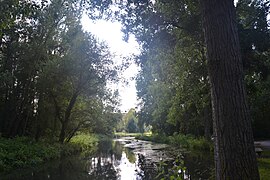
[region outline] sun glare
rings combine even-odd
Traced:
[[[112,22],[103,20],[93,21],[89,19],[87,15],[83,15],[82,20],[82,25],[84,30],[90,32],[94,35],[100,40],[106,42],[110,48],[112,53],[116,54],[115,63],[119,64],[123,62],[123,58],[133,54],[139,54],[139,46],[134,36],[135,35],[131,35],[128,42],[123,41],[123,34],[121,31],[121,23],[117,22]],[[131,108],[135,108],[137,104],[137,100],[135,82],[136,81],[131,78],[135,77],[139,70],[139,67],[135,63],[131,63],[129,67],[123,72],[123,75],[128,83],[129,84],[122,83],[114,84],[110,85],[112,89],[118,89],[120,96],[121,100],[121,104],[120,110],[123,112],[127,111]]]

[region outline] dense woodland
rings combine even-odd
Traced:
[[[249,170],[243,165],[234,172],[234,168],[226,163],[229,156],[240,157],[236,161],[254,164],[254,151],[252,133],[249,128],[251,119],[254,138],[270,138],[270,43],[269,2],[262,0],[239,0],[234,7],[232,0],[227,0],[223,2],[206,0],[160,0],[156,1],[146,0],[109,1],[57,0],[48,1],[6,0],[1,2],[0,13],[0,130],[2,137],[29,136],[38,139],[42,137],[50,137],[62,142],[69,141],[77,131],[111,134],[114,130],[132,132],[143,132],[145,127],[150,128],[154,133],[167,135],[180,134],[190,134],[198,137],[205,136],[208,140],[212,136],[217,137],[215,141],[216,152],[225,157],[216,163],[217,180],[231,176],[219,173],[226,169],[235,177],[248,177],[249,173],[245,173],[243,169],[254,174],[254,179],[258,178],[255,168],[257,163]],[[128,40],[130,34],[134,34],[140,44],[141,53],[134,59],[141,69],[136,79],[139,104],[137,113],[133,108],[121,121],[121,115],[117,111],[117,95],[106,87],[107,82],[117,82],[118,67],[113,64],[113,56],[106,45],[90,34],[83,31],[80,21],[83,12],[87,12],[91,19],[103,18],[121,21],[123,25],[124,39]],[[232,138],[230,146],[226,146],[219,142],[227,143],[226,138]],[[241,159],[247,152],[251,152],[250,159]],[[234,154],[225,154],[233,151],[228,147],[237,148]],[[222,134],[225,128],[230,129]]]
[[[91,34],[83,31],[80,22],[83,11],[78,1],[64,1],[56,0],[49,3],[44,0],[40,2],[30,1],[7,0],[1,3],[0,11],[1,15],[0,28],[0,76],[1,80],[0,91],[0,115],[1,135],[5,137],[26,136],[34,137],[37,141],[40,137],[47,137],[58,138],[60,142],[69,141],[76,131],[81,130],[98,133],[111,134],[116,123],[119,118],[116,107],[117,102],[115,96],[118,94],[108,90],[105,83],[117,81],[117,68],[113,63],[113,57],[110,53],[108,48],[104,43],[100,42]]]
[[[269,2],[257,0],[253,1],[245,0],[239,0],[236,4],[231,0],[220,1],[216,0],[188,1],[172,1],[163,0],[159,1],[128,1],[126,5],[127,18],[122,19],[126,32],[133,32],[141,43],[142,54],[136,59],[142,70],[137,78],[137,85],[138,95],[141,101],[141,110],[139,114],[139,124],[151,125],[154,133],[170,135],[177,133],[186,134],[192,134],[196,136],[204,136],[209,139],[211,135],[214,139],[215,153],[215,165],[216,179],[260,179],[257,169],[253,138],[268,138],[270,124],[269,115],[269,69],[270,30],[269,25]]]
[[[128,32],[132,31],[142,44],[142,52],[137,61],[141,68],[140,73],[137,78],[137,84],[138,96],[141,101],[141,109],[139,113],[139,121],[143,124],[152,125],[153,131],[159,133],[164,133],[171,136],[174,132],[199,136],[204,136],[208,138],[212,135],[212,119],[210,87],[207,66],[206,50],[202,25],[202,19],[199,4],[194,1],[160,1],[159,3],[153,4],[148,6],[141,4],[140,8],[129,9],[130,18],[124,20]],[[262,1],[248,1],[244,0],[238,2],[236,7],[238,28],[244,67],[245,84],[247,88],[249,106],[251,111],[253,131],[256,138],[265,138],[269,137],[270,119],[269,107],[270,107],[269,91],[270,75],[270,39],[269,18],[267,19],[269,12],[269,3]],[[138,20],[137,16],[144,17]]]
[[[116,80],[117,72],[113,65],[113,57],[104,43],[98,41],[89,33],[83,32],[80,20],[83,11],[79,2],[57,1],[36,3],[32,2],[13,0],[1,4],[1,47],[1,135],[9,137],[28,135],[38,138],[44,134],[59,134],[59,130],[71,132],[84,126],[94,130],[95,122],[101,114],[104,119],[107,113],[113,113],[115,109],[113,104],[118,102],[104,103],[113,99],[113,95],[106,87],[106,82]],[[209,80],[207,69],[206,49],[203,34],[201,12],[197,3],[192,1],[186,3],[161,1],[154,4],[150,3],[139,3],[131,8],[131,4],[119,4],[126,9],[126,17],[121,14],[115,17],[123,22],[127,38],[129,33],[133,33],[141,44],[141,54],[135,60],[141,68],[137,81],[138,96],[141,101],[138,115],[141,128],[145,125],[151,125],[154,132],[169,134],[177,133],[192,134],[209,138],[212,134],[212,122]],[[245,73],[245,83],[247,88],[249,104],[251,111],[254,135],[258,138],[269,136],[268,130],[270,126],[269,99],[269,52],[270,42],[269,21],[267,17],[269,10],[269,3],[257,0],[258,1],[239,1],[236,6],[238,27]],[[95,131],[108,132],[101,127]],[[107,109],[104,115],[102,110]]]

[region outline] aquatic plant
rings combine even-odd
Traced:
[[[182,158],[179,155],[173,162],[169,162],[161,161],[158,163],[158,174],[155,178],[155,179],[159,179],[163,180],[167,179],[172,180],[184,180],[185,176],[186,167],[184,166],[184,162]]]

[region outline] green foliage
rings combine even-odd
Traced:
[[[269,15],[269,4],[259,0],[251,1],[244,1],[240,0],[237,5],[238,27],[240,38],[241,48],[244,65],[245,75],[245,80],[248,94],[248,98],[250,105],[251,113],[253,121],[253,130],[255,138],[269,138],[268,130],[270,127],[269,118],[270,116],[268,108],[270,106],[269,102],[270,64],[270,56],[269,52],[270,46],[270,34],[269,23],[267,23],[267,18]]]
[[[44,141],[36,142],[32,139],[27,137],[17,137],[12,139],[8,139],[0,137],[0,172],[5,172],[20,168],[31,167],[54,159],[58,159],[62,157],[73,155],[81,152],[83,156],[91,154],[95,152],[99,141],[109,137],[99,135],[89,134],[78,134],[71,139],[70,143],[61,144],[57,143],[54,143],[50,141]]]
[[[82,152],[86,153],[87,154],[92,153],[97,149],[95,149],[97,146],[99,139],[99,137],[98,136],[93,134],[94,135],[86,134],[80,134],[75,136],[71,139],[70,143],[80,147]]]
[[[261,180],[265,180],[269,179],[270,175],[270,159],[269,157],[267,158],[259,158],[258,161],[258,165],[259,169],[260,177]]]
[[[134,108],[131,108],[128,112],[123,114],[122,120],[118,122],[117,128],[116,131],[121,132],[136,133],[142,130],[141,132],[143,131],[141,126],[140,128],[139,125],[137,116],[136,111]]]
[[[150,135],[140,135],[136,136],[136,138],[142,140],[151,141],[159,143],[165,143],[169,144],[170,142],[168,136],[167,136],[163,134],[152,134]]]
[[[174,160],[173,165],[171,168],[168,168],[168,164],[166,162],[160,161],[158,164],[158,170],[159,174],[154,178],[156,179],[167,180],[184,180],[184,173],[186,170],[186,166],[185,168],[184,163],[181,157],[176,157],[176,160]]]
[[[175,146],[179,146],[185,148],[197,150],[213,151],[213,143],[206,139],[202,137],[198,138],[196,138],[192,135],[187,135],[177,134],[168,138],[170,138],[170,144],[173,144]]]
[[[10,139],[0,138],[0,170],[1,172],[5,171],[9,171],[13,169],[25,167],[31,167],[49,160],[56,159],[60,157],[60,153],[61,147],[59,144],[51,144],[39,142],[37,144],[33,139],[24,137],[16,137],[18,138]]]
[[[115,138],[120,137],[135,137],[143,135],[142,134],[146,136],[150,134],[148,133],[133,133],[119,132],[115,132],[114,135]]]
[[[130,119],[132,120],[129,120],[126,128],[127,130],[127,132],[132,133],[133,133],[137,132],[137,128],[138,129],[135,123],[134,119]]]
[[[138,121],[140,125],[144,124],[152,126],[152,131],[156,133],[164,133],[171,136],[173,133],[192,134],[196,136],[204,136],[209,139],[212,134],[212,121],[209,79],[207,68],[206,48],[204,44],[204,38],[202,30],[202,20],[199,3],[192,1],[154,1],[145,1],[138,3],[134,1],[122,4],[121,8],[123,12],[119,17],[125,26],[124,28],[126,33],[134,33],[136,37],[142,44],[142,51],[135,61],[140,65],[141,70],[137,78],[137,86],[138,96],[141,101],[141,109],[138,113]],[[270,66],[269,62],[270,34],[268,19],[269,19],[269,3],[265,1],[259,0],[251,1],[239,0],[236,9],[238,27],[245,73],[245,80],[247,87],[255,137],[259,137],[268,136],[267,130],[270,126],[269,121],[269,94]]]
[[[171,136],[162,135],[158,134],[154,134],[149,136],[139,135],[135,137],[138,139],[150,141],[161,143],[164,143],[172,145],[176,147],[178,147],[196,150],[207,151],[213,151],[213,143],[210,141],[202,137],[198,138],[194,137],[193,135],[189,135],[175,134]]]
[[[56,0],[52,0],[49,4],[47,0],[37,1],[15,0],[9,1],[4,0],[1,7],[0,37],[0,132],[3,136],[8,137],[23,136],[27,135],[38,140],[43,137],[49,137],[54,139],[60,136],[59,140],[62,142],[70,140],[77,131],[87,129],[92,132],[106,133],[111,134],[119,118],[114,112],[117,112],[117,94],[107,89],[105,84],[109,81],[116,81],[117,72],[112,60],[113,56],[105,43],[99,41],[91,34],[83,31],[80,22],[83,8],[79,5],[79,1],[67,0],[62,1]],[[95,5],[88,3],[93,8],[99,7]]]
[[[137,86],[138,96],[141,101],[141,109],[138,113],[138,121],[140,126],[147,125],[151,125],[154,133],[164,133],[171,136],[174,132],[199,136],[205,135],[208,139],[211,134],[211,116],[210,95],[207,70],[207,63],[203,35],[201,27],[201,21],[199,8],[198,4],[193,1],[172,1],[169,3],[165,1],[159,1],[156,3],[146,1],[139,4],[135,2],[131,2],[126,5],[127,16],[121,21],[124,21],[128,30],[135,34],[138,39],[143,45],[142,53],[137,57],[137,61],[141,68],[137,78]]]

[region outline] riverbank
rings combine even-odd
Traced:
[[[264,151],[263,151],[261,156],[258,159],[258,165],[259,169],[260,179],[265,180],[269,179],[270,175],[270,150],[266,150]]]
[[[159,135],[155,134],[148,135],[142,134],[138,134],[138,135],[134,137],[137,139],[155,142],[159,143],[163,143],[171,145],[177,147],[189,149],[194,150],[213,151],[213,142],[202,137],[201,138],[197,138],[191,135],[188,135],[176,134],[172,136]]]
[[[23,168],[32,167],[46,162],[75,154],[81,153],[82,152],[88,154],[94,152],[98,142],[101,137],[96,135],[80,134],[71,139],[70,143],[61,144],[57,142],[53,142],[46,140],[41,140],[40,142],[36,142],[32,139],[27,137],[20,137],[9,139],[0,137],[0,173],[5,173],[15,169],[19,169]]]
[[[150,141],[154,142],[161,143],[169,144],[176,147],[185,148],[192,150],[194,150],[213,151],[213,143],[209,141],[204,138],[196,138],[193,136],[188,136],[179,134],[171,136],[153,135],[146,135],[138,134],[134,137],[137,139]],[[266,148],[263,152],[261,157],[258,158],[258,166],[261,179],[268,179],[270,176],[270,150]]]

